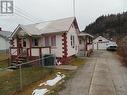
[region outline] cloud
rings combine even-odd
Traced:
[[[25,11],[30,13],[33,18],[39,18],[39,22],[47,20],[50,20],[62,18],[73,16],[73,0],[14,0],[14,3],[15,7],[18,7],[24,10],[23,12]],[[127,1],[125,0],[76,0],[76,16],[78,20],[79,25],[81,30],[83,30],[85,27],[87,25],[94,21],[95,19],[101,15],[106,14],[117,13],[121,12],[120,13],[127,10]],[[8,18],[7,16],[7,19],[0,17],[0,21],[2,18],[2,23],[1,21],[0,24],[5,24],[9,22],[10,26],[12,24],[17,24],[21,23],[24,24],[28,24],[29,22],[29,21],[21,17],[13,16],[13,18]],[[4,27],[6,27],[5,25]]]

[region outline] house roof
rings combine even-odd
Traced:
[[[6,31],[0,31],[0,36],[6,39],[7,40],[11,33],[12,32]]]
[[[89,36],[93,38],[93,36],[87,33],[81,32],[77,35],[80,37],[87,36]]]
[[[55,33],[64,32],[68,31],[71,25],[74,21],[75,19],[76,21],[75,17],[70,17],[68,18],[60,19],[56,20],[43,22],[34,24],[24,25],[19,25],[17,28],[21,28],[27,33],[30,35],[39,35],[46,34]],[[13,36],[17,30],[18,29],[16,29],[12,35]]]
[[[92,41],[97,42],[98,40],[102,40],[102,38],[104,42],[111,41],[101,36],[99,36]]]

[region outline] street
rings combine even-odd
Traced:
[[[127,95],[127,68],[122,65],[119,59],[119,58],[116,53],[112,52],[104,51],[94,51],[94,54],[89,58],[87,58],[87,63],[81,68],[77,71],[74,77],[67,82],[66,87],[65,89],[59,92],[59,95]]]

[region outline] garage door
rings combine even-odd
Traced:
[[[106,49],[107,47],[107,43],[98,43],[98,49]]]

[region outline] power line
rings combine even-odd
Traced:
[[[29,18],[20,13],[19,15],[19,13],[15,13],[15,15],[22,17],[31,22],[34,22],[35,24],[34,20],[32,20]],[[7,9],[5,7],[2,8]],[[0,5],[0,7],[1,7],[1,6]]]
[[[31,18],[27,17],[20,13],[15,13],[17,12],[13,13],[18,16],[22,17],[31,22],[35,23],[35,21],[30,19]]]
[[[32,20],[31,16],[32,17],[31,13],[18,7],[16,6],[15,5],[15,10],[21,13],[22,14],[23,14],[31,18]],[[40,21],[40,19],[35,17],[34,16],[34,20]]]

